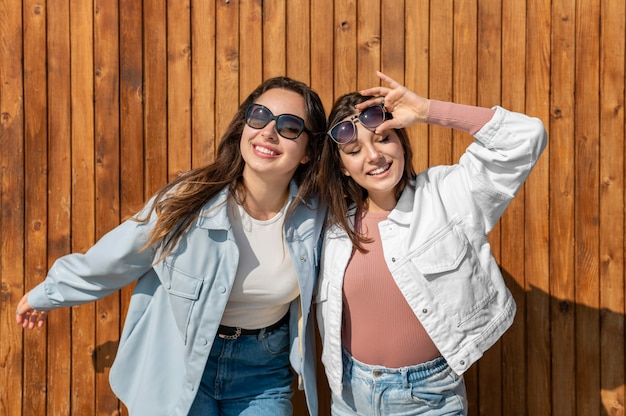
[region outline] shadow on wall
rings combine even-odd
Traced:
[[[525,352],[534,358],[526,358],[526,377],[529,384],[538,380],[545,381],[545,393],[548,397],[541,398],[543,402],[551,403],[552,413],[557,409],[570,408],[579,415],[607,415],[624,414],[625,354],[624,310],[613,310],[589,306],[570,299],[560,299],[535,286],[530,285],[530,290],[525,290],[506,270],[502,270],[507,286],[515,298],[518,308],[513,326],[503,337],[514,331],[522,331]],[[533,390],[539,392],[544,391],[534,385]],[[521,340],[519,333],[512,338]],[[623,292],[618,296],[623,299]],[[514,357],[508,361],[513,362]]]

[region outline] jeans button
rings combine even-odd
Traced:
[[[380,377],[382,375],[382,371],[380,370],[374,370],[373,373],[374,377]]]

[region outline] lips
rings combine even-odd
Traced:
[[[372,176],[378,175],[383,173],[390,169],[391,165],[391,163],[390,163],[371,171],[367,173],[367,175]]]
[[[258,145],[255,145],[254,148],[257,152],[270,156],[275,156],[279,154],[278,152],[266,147]]]

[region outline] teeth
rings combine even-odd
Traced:
[[[273,151],[264,147],[256,146],[256,150],[263,153],[270,155],[274,155],[277,154]]]
[[[370,175],[376,175],[382,173],[390,168],[390,164],[388,164],[380,168],[375,170],[368,173]]]

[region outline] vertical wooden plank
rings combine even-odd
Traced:
[[[193,47],[192,58],[192,167],[202,166],[214,160],[216,145],[215,122],[215,30],[216,23],[215,18],[215,1],[192,0],[192,43]]]
[[[217,69],[216,78],[216,132],[218,139],[222,135],[233,116],[237,111],[238,103],[235,97],[239,96],[239,66],[240,62],[239,55],[239,38],[238,31],[231,30],[232,27],[238,27],[239,0],[233,0],[226,2],[220,1],[216,2],[216,33],[220,35],[216,36],[216,65]],[[246,95],[250,93],[241,91]]]
[[[143,93],[142,54],[136,52],[142,50],[142,17],[142,2],[121,2],[119,13],[120,48],[119,52],[120,68],[120,115],[120,178],[121,192],[120,196],[121,218],[124,219],[136,213],[144,203],[144,183],[139,179],[144,175],[143,166],[144,159],[143,138]],[[126,312],[129,297],[125,296],[126,301],[122,301],[124,317]]]
[[[0,398],[0,413],[10,416],[20,416],[24,394],[30,393],[26,388],[23,376],[24,363],[23,354],[25,345],[21,327],[16,325],[14,311],[25,290],[23,258],[25,254],[23,245],[24,237],[24,148],[23,67],[23,48],[22,3],[10,0],[0,0],[0,203],[0,245],[1,249],[0,262],[0,318],[0,383],[2,387]]]
[[[287,74],[286,73],[286,24],[286,0],[264,0],[262,4],[263,10],[262,16],[263,20],[263,79]]]
[[[575,166],[574,132],[575,118],[574,110],[575,102],[575,31],[576,17],[575,0],[552,2],[551,96],[550,127],[549,147],[556,150],[550,152],[550,244],[551,341],[552,347],[551,355],[552,371],[551,395],[553,416],[567,416],[576,414],[575,369],[575,348],[574,311],[575,293],[573,279],[575,275],[574,262],[574,174]]]
[[[142,54],[136,52],[142,50],[142,2],[120,2],[120,173],[120,212],[122,220],[127,218],[140,209],[144,201],[144,171],[143,126],[143,95]],[[119,323],[122,327],[126,317],[134,285],[129,285],[120,292],[120,310]],[[128,410],[121,404],[122,415],[128,415]]]
[[[143,23],[144,77],[144,124],[145,172],[145,190],[147,198],[151,196],[168,181],[167,152],[167,59],[166,18],[166,0],[143,0]]]
[[[501,238],[500,243],[500,263],[506,283],[514,296],[517,306],[516,318],[512,326],[503,337],[501,344],[501,367],[499,376],[502,380],[501,402],[496,405],[490,405],[489,394],[489,381],[482,386],[483,396],[481,403],[481,410],[489,409],[496,414],[518,415],[522,416],[526,414],[526,350],[525,343],[526,323],[524,318],[526,314],[524,268],[524,256],[519,252],[524,246],[524,188],[522,188],[505,213],[500,223]],[[526,37],[521,35],[526,33],[526,1],[502,2],[502,92],[501,105],[511,111],[525,112],[525,99]]]
[[[453,4],[453,101],[458,103],[469,104],[475,104],[477,97],[477,58],[476,54],[477,46],[477,0],[456,0]],[[464,375],[468,399],[468,414],[478,414],[478,370],[480,363],[471,367]],[[470,135],[455,129],[452,133],[452,158],[456,163],[473,139]]]
[[[71,252],[84,252],[95,242],[95,217],[94,124],[93,94],[94,84],[93,28],[94,14],[93,3],[79,0],[70,0],[71,100],[71,141],[72,189],[71,220]],[[72,381],[71,392],[72,416],[96,414],[95,403],[96,377],[94,365],[96,343],[95,334],[96,320],[94,303],[72,308]]]
[[[549,213],[548,209],[549,183],[549,149],[545,150],[525,185],[525,220],[526,232],[524,249],[526,266],[525,273],[527,296],[527,345],[528,387],[527,392],[528,414],[549,414],[551,410],[550,396],[545,393],[551,389],[550,362],[551,353],[550,344],[550,301],[548,296],[549,290]],[[526,32],[527,40],[526,111],[529,115],[538,117],[546,123],[549,119],[551,12],[549,0],[527,2],[528,27]]]
[[[334,8],[335,12],[334,19],[335,24],[334,33],[334,58],[335,64],[333,78],[334,76],[334,84],[335,98],[349,92],[355,91],[357,87],[356,75],[357,57],[357,45],[356,4],[354,0],[346,0],[348,1],[335,2]]]
[[[114,0],[96,0],[94,14],[94,52],[95,136],[96,238],[100,238],[120,223],[120,207],[119,184],[120,179],[119,108],[119,15],[118,2]],[[96,302],[96,408],[99,414],[112,414],[119,411],[119,404],[109,385],[109,371],[115,354],[120,333],[120,321],[119,291]]]
[[[263,1],[243,1],[240,5],[239,13],[241,25],[239,25],[240,37],[242,40],[239,44],[240,69],[239,74],[239,102],[241,102],[264,80],[264,73],[263,66],[264,62],[263,55],[264,51],[263,30]]]
[[[286,74],[290,77],[298,80],[310,85],[311,79],[311,17],[310,0],[289,0],[286,4]]]
[[[478,29],[477,36],[477,104],[484,107],[491,107],[496,104],[500,104],[502,99],[502,67],[503,53],[502,36],[503,30],[502,23],[502,5],[500,0],[479,0],[477,14]],[[479,362],[477,378],[478,386],[478,407],[480,413],[489,414],[501,414],[502,402],[502,373],[501,369],[502,353],[501,343],[499,341],[487,351]],[[501,259],[501,245],[502,231],[499,223],[491,232],[489,236],[492,252],[499,263]]]
[[[330,52],[333,50],[334,40],[334,33],[333,0],[311,0],[311,37],[314,41],[311,42],[311,73],[310,77],[311,87],[317,91],[321,99],[327,114],[329,113],[335,97],[334,86],[335,60],[335,54]]]
[[[381,23],[382,18],[381,11],[381,5],[379,0],[357,0],[357,24],[356,28],[357,40],[357,54],[356,71],[354,75],[356,78],[356,89],[362,89],[369,88],[380,84],[380,79],[376,76],[376,71],[383,70],[381,52],[383,41]],[[389,33],[389,43],[393,39],[394,33]],[[403,30],[399,35],[404,37]],[[403,79],[398,79],[398,82],[403,82]],[[389,4],[385,9],[390,8]]]
[[[601,93],[600,110],[600,164],[599,168],[600,180],[600,241],[599,245],[600,251],[600,351],[601,399],[602,409],[609,415],[624,414],[624,351],[624,239],[624,101],[625,15],[626,11],[623,1],[604,1],[600,11],[601,36],[600,41],[600,89]]]
[[[25,248],[27,255],[25,265],[25,285],[29,288],[34,286],[42,280],[45,275],[46,266],[47,202],[46,188],[47,158],[47,127],[46,122],[47,108],[46,104],[45,33],[46,10],[39,3],[27,0],[23,3],[24,35],[24,108],[25,192]],[[25,360],[24,375],[25,391],[30,399],[24,402],[24,412],[32,414],[45,414],[47,396],[45,387],[47,377],[46,364],[46,329],[34,331],[28,331],[25,335],[24,356]],[[50,400],[56,401],[53,395]]]
[[[405,20],[406,24],[405,43],[406,47],[405,68],[405,85],[416,93],[428,98],[437,98],[430,96],[428,77],[430,69],[430,51],[429,47],[430,31],[430,3],[426,1],[410,1],[405,3]],[[409,128],[408,132],[411,138],[411,143],[413,150],[413,163],[416,171],[421,171],[428,166],[429,153],[428,148],[428,128],[426,124],[420,123]]]
[[[191,168],[191,65],[190,12],[190,0],[167,0],[167,47],[168,51],[167,80],[167,89],[168,149],[168,180],[172,179]]]
[[[576,386],[577,414],[583,415],[596,414],[600,408],[600,399],[598,393],[600,386],[600,374],[599,285],[599,231],[598,227],[599,211],[599,106],[599,42],[600,34],[599,19],[600,3],[580,0],[576,6],[576,15],[582,17],[576,21],[576,49],[585,53],[576,53],[576,83],[575,88],[577,95],[576,105],[575,200],[575,237],[576,251],[575,262],[576,324]]]
[[[55,259],[70,252],[70,221],[71,181],[70,146],[71,128],[70,73],[68,69],[70,65],[69,1],[47,2],[47,71],[48,81],[47,86],[48,130],[48,181],[47,186],[48,196],[47,259],[46,270],[50,268]],[[47,323],[48,331],[48,363],[56,363],[47,378],[47,389],[49,393],[48,414],[71,415],[71,325],[69,308],[61,308],[48,315]]]
[[[382,43],[381,44],[381,60],[380,67],[382,71],[393,78],[401,84],[405,84],[405,13],[405,0],[393,0],[380,3]],[[371,13],[364,9],[363,13]]]
[[[71,82],[72,118],[71,135],[72,190],[71,231],[73,252],[84,252],[95,242],[95,236],[94,141],[93,81],[94,77],[93,64],[93,4],[77,0],[71,0],[70,7],[71,63]],[[87,415],[95,413],[95,370],[93,364],[95,349],[95,304],[88,304],[78,307],[72,308],[72,380],[71,395],[73,415]]]
[[[430,98],[449,102],[452,98],[452,62],[451,58],[453,51],[452,47],[453,35],[453,10],[451,2],[439,2],[436,7],[430,8],[430,22],[431,26],[430,41],[430,49],[429,86]],[[451,129],[434,126],[429,126],[429,165],[452,164],[452,133]]]

